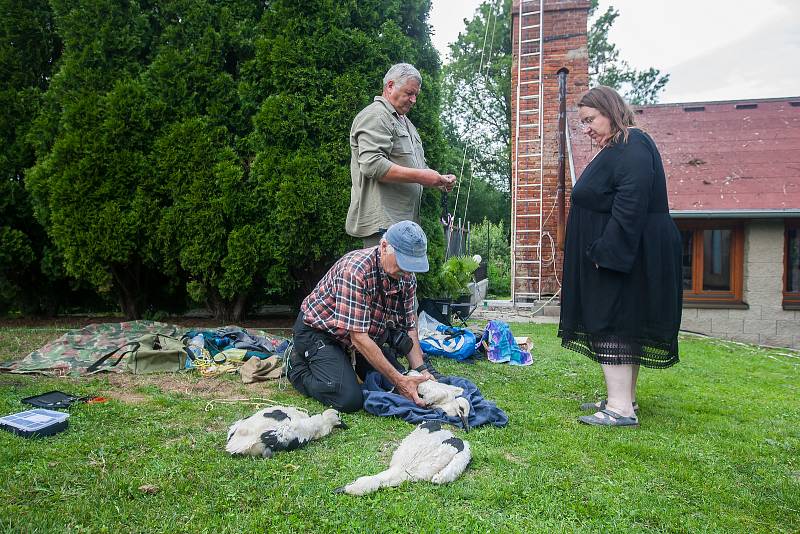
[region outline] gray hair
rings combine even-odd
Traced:
[[[406,63],[399,63],[392,66],[387,72],[383,79],[383,87],[386,87],[390,80],[394,82],[396,86],[401,87],[410,79],[415,79],[421,86],[422,82],[422,78],[420,73],[413,65]]]

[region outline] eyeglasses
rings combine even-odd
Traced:
[[[595,116],[589,116],[582,119],[578,119],[576,122],[576,128],[579,130],[584,130],[590,127],[590,126],[596,118],[598,116],[594,115]]]
[[[580,132],[584,132],[588,131],[591,127],[596,118],[601,115],[591,115],[582,119],[575,119],[574,125],[576,130]]]

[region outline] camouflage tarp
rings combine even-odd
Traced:
[[[35,373],[58,376],[71,375],[75,376],[84,375],[88,367],[102,356],[146,334],[153,333],[179,338],[185,330],[179,326],[150,321],[128,321],[130,322],[94,324],[67,333],[58,339],[32,352],[22,359],[0,368],[0,370],[15,373]],[[126,372],[126,367],[122,361],[119,365],[106,369],[112,372]]]

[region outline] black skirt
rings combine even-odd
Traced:
[[[636,364],[654,368],[667,368],[678,362],[678,332],[680,325],[682,304],[681,235],[668,213],[666,182],[660,157],[651,139],[639,130],[632,129],[628,142],[605,148],[587,167],[573,189],[566,234],[559,333],[564,347],[581,353],[602,364]]]

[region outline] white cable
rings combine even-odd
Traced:
[[[494,41],[497,17],[495,15],[494,9],[492,9],[490,13],[490,20],[487,21],[482,54],[479,69],[479,76],[483,74],[483,85],[485,89],[488,85],[489,67],[493,52],[493,45]],[[474,161],[471,160],[473,172],[471,172],[465,203],[463,221],[467,222],[467,215],[469,200],[471,196],[471,187],[474,177]],[[492,28],[492,37],[490,43],[489,52],[486,57],[485,71],[483,61],[489,27],[491,24]],[[458,213],[457,212],[454,208],[454,213]]]
[[[559,289],[546,301],[538,308],[537,308],[530,313],[534,315],[540,311],[542,310],[560,294],[561,288],[560,286]]]
[[[469,142],[465,140],[464,152],[462,158],[461,170],[458,177],[456,195],[453,212],[454,216],[448,223],[448,228],[447,245],[445,253],[446,260],[448,258],[452,239],[454,219],[458,212],[458,207],[461,187],[467,154],[469,147]],[[488,37],[490,26],[496,27],[496,17],[493,9],[490,9],[489,19],[487,20],[485,32],[479,64],[476,78],[479,78],[482,73],[484,64],[484,58],[487,58],[485,79],[488,74],[489,59],[486,55],[486,44]],[[467,211],[469,200],[471,193],[471,186],[474,172],[471,172],[465,203],[463,221],[466,222],[467,218]],[[490,56],[493,50],[494,30],[492,36]],[[471,160],[472,167],[474,170],[474,161]],[[462,238],[460,230],[459,240]]]
[[[544,229],[543,222],[544,180],[544,129],[543,125],[544,105],[544,84],[543,71],[544,65],[543,61],[544,43],[543,26],[544,0],[540,0],[539,11],[539,67],[538,71],[539,81],[539,95],[538,100],[539,110],[537,115],[538,119],[540,148],[539,151],[539,179],[540,187],[539,220],[540,221],[538,250],[539,256],[538,293],[541,298],[542,290],[542,236]],[[520,19],[520,26],[522,22]]]
[[[514,167],[512,170],[512,188],[511,192],[512,197],[511,234],[511,302],[516,302],[516,286],[515,282],[516,276],[516,244],[517,232],[516,228],[517,222],[516,212],[517,202],[517,197],[516,192],[519,179],[519,160],[520,112],[521,70],[521,48],[523,17],[523,3],[519,1],[518,32],[517,78],[516,89],[515,123],[514,142]]]
[[[573,154],[571,144],[571,134],[568,127],[566,127],[566,146],[567,150],[571,176],[571,183],[574,188],[576,181],[576,177],[574,165]]]
[[[468,143],[465,141],[464,153],[462,159],[461,170],[459,175],[457,178],[456,200],[455,200],[453,213],[457,214],[457,211],[463,174],[466,158]],[[448,233],[447,238],[447,246],[445,252],[445,259],[448,259],[452,237],[454,219],[455,215],[453,215],[447,222],[447,229]]]

